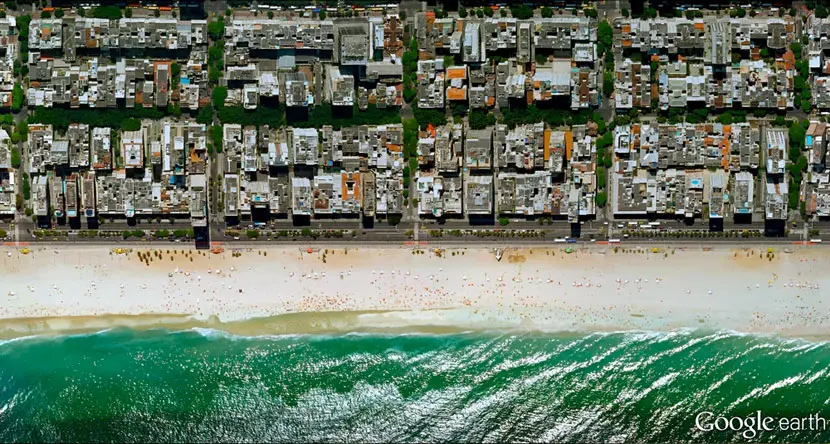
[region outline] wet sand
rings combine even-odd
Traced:
[[[246,335],[358,331],[435,332],[477,330],[587,331],[627,329],[661,330],[690,327],[802,336],[824,336],[830,326],[828,302],[830,250],[822,247],[796,248],[786,253],[779,247],[743,249],[734,247],[637,249],[596,246],[565,253],[565,247],[506,250],[500,262],[489,248],[418,249],[406,248],[318,248],[274,246],[256,250],[227,250],[220,254],[188,249],[135,249],[119,254],[104,246],[61,248],[30,247],[29,255],[11,247],[0,250],[0,336],[9,337],[53,331],[87,331],[115,327],[218,328]]]

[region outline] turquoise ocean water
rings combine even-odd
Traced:
[[[693,331],[544,334],[473,333],[438,335],[416,334],[367,334],[240,337],[213,330],[168,331],[115,329],[87,335],[35,337],[0,342],[0,441],[103,441],[114,442],[159,441],[402,441],[406,442],[441,441],[721,441],[742,440],[736,432],[695,432],[694,417],[704,409],[732,416],[744,416],[761,409],[765,416],[788,417],[817,413],[830,419],[830,343],[720,332]],[[761,432],[756,441],[830,441],[830,429],[825,431]]]

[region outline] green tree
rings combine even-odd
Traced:
[[[210,134],[212,142],[217,152],[222,152],[223,146],[223,127],[220,125],[212,125],[210,128]]]
[[[801,109],[803,113],[809,114],[812,110],[812,104],[810,98],[806,99],[802,98],[800,106]],[[810,94],[809,89],[805,89],[804,92],[806,92],[809,97]]]
[[[141,126],[140,120],[133,118],[126,118],[121,123],[121,129],[124,131],[135,131],[140,130]]]
[[[508,218],[504,217],[500,217],[502,218],[499,218],[499,225],[502,226],[507,226],[509,223],[510,222]]]
[[[274,14],[273,11],[268,11],[268,14],[267,15],[269,19],[273,19],[274,18]]]
[[[51,12],[49,11],[42,11],[41,14],[41,19],[50,19],[52,16]]]
[[[600,208],[604,208],[607,203],[607,194],[605,191],[601,191],[596,194],[596,205],[600,207]]]
[[[533,9],[527,6],[521,5],[517,5],[515,6],[510,6],[510,12],[513,17],[521,20],[525,20],[529,19],[533,17]]]
[[[201,124],[209,124],[213,123],[213,110],[210,106],[200,107],[197,114],[196,121]]]
[[[614,91],[614,84],[613,73],[606,71],[603,76],[603,92],[606,97],[610,97]]]
[[[782,127],[786,124],[784,116],[779,115],[778,117],[777,115],[774,122],[776,126]]]
[[[474,109],[469,113],[468,120],[471,129],[477,130],[484,129],[495,124],[496,119],[493,115],[485,110],[478,109]]]
[[[462,7],[464,6],[459,6],[459,8],[458,13],[460,18],[466,18],[468,14],[466,8]]]
[[[11,163],[13,168],[18,169],[21,167],[21,161],[20,152],[19,150],[16,146],[12,148],[11,155]]]
[[[208,32],[210,36],[213,40],[219,40],[224,36],[225,26],[224,21],[220,20],[209,22],[208,27]]]
[[[31,192],[28,173],[24,172],[22,176],[22,188],[23,196],[25,200],[30,200],[31,198]]]
[[[490,7],[486,7],[484,9],[483,7],[484,16],[485,14],[488,18],[494,16],[494,12],[492,8]]]
[[[793,52],[796,59],[799,60],[802,56],[802,47],[801,43],[797,42],[793,42],[791,45],[791,49]]]
[[[499,11],[500,15],[502,18],[506,18],[508,14],[506,9],[504,8],[500,8]]]
[[[553,11],[550,7],[544,6],[540,9],[541,16],[544,18],[549,18],[553,16]]]
[[[19,83],[15,83],[13,88],[12,95],[12,111],[17,112],[21,110],[23,105],[24,95],[22,87]]]
[[[598,16],[597,10],[593,8],[587,8],[589,9],[585,9],[584,12],[587,17],[593,18],[597,18]]]
[[[476,16],[479,18],[483,18],[484,16],[484,11],[481,9],[477,9],[476,12]]]
[[[228,95],[227,87],[216,86],[218,87],[214,87],[212,95],[213,103],[214,107],[223,107],[226,99]]]
[[[606,170],[604,165],[602,165],[597,167],[596,173],[597,181],[597,187],[600,189],[605,189],[606,185]]]
[[[81,17],[85,17],[86,12],[84,8],[80,8],[79,6],[76,11],[79,16]]]
[[[603,54],[611,48],[613,40],[613,30],[610,24],[606,21],[601,21],[598,25],[598,43],[599,41],[598,50],[599,54]]]
[[[320,13],[319,14],[319,19],[321,20],[325,20],[327,16],[327,13],[325,9],[321,9]],[[405,19],[402,12],[401,17],[401,19]]]
[[[100,18],[112,20],[117,20],[122,18],[121,9],[116,6],[98,6],[93,9],[93,18]]]
[[[418,123],[421,127],[425,127],[429,124],[438,125],[438,126],[447,124],[446,115],[442,110],[419,108],[413,108],[413,113]]]
[[[63,9],[59,8],[57,8],[54,12],[55,19],[56,18],[62,18],[64,17],[64,13]]]
[[[133,15],[132,8],[127,7],[124,11],[124,16],[127,18],[132,18]]]

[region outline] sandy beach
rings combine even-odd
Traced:
[[[802,336],[826,336],[830,323],[827,296],[830,285],[830,250],[819,246],[783,248],[689,247],[644,248],[597,246],[578,248],[568,255],[563,248],[507,249],[499,262],[491,248],[417,249],[410,247],[368,248],[316,248],[310,252],[304,246],[276,246],[259,249],[229,249],[219,254],[189,249],[132,249],[119,254],[112,248],[96,246],[60,248],[33,246],[27,254],[16,248],[0,249],[0,336],[9,337],[54,331],[87,331],[119,326],[213,327],[243,334],[276,334],[333,331],[449,331],[510,329],[552,331],[639,329],[660,330],[689,327]]]

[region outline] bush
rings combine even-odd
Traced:
[[[510,222],[508,218],[504,217],[500,217],[502,218],[499,218],[499,225],[502,226],[507,226],[509,223]]]
[[[170,232],[169,231],[165,229],[161,229],[154,232],[154,237],[161,239],[168,238],[170,234]]]
[[[259,234],[258,230],[248,230],[247,229],[246,234],[249,239],[254,239],[258,237],[259,235]]]
[[[0,238],[5,238],[7,236],[7,232],[5,230],[1,229],[0,230]]]
[[[190,234],[192,230],[183,229],[179,229],[174,231],[173,232],[173,236],[176,238],[182,238],[190,236]]]

